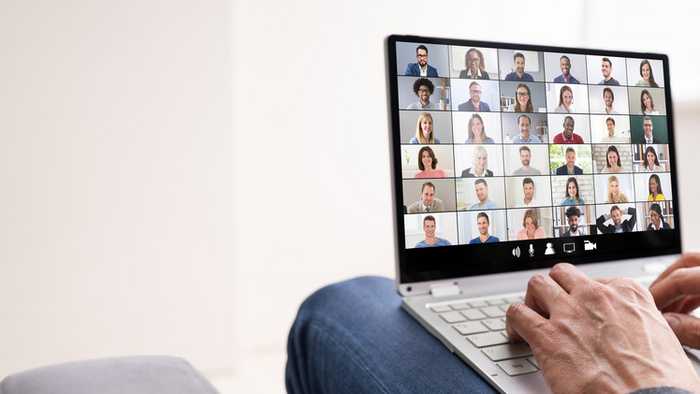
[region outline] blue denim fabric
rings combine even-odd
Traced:
[[[494,393],[493,389],[469,367],[447,349],[400,307],[401,300],[396,291],[394,282],[386,278],[372,277],[361,277],[322,288],[309,297],[301,306],[288,338],[288,357],[286,369],[286,385],[288,393]]]

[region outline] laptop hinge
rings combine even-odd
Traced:
[[[457,285],[453,284],[440,284],[436,285],[430,285],[430,294],[435,297],[441,297],[452,296],[457,295],[461,293],[461,289]]]

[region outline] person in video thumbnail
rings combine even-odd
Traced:
[[[643,142],[647,144],[651,144],[658,143],[653,134],[653,122],[651,118],[647,116],[646,115],[643,119]]]
[[[660,177],[656,174],[652,174],[649,178],[648,183],[648,189],[649,193],[648,197],[648,201],[662,201],[667,200],[663,194]]]
[[[579,225],[579,221],[581,213],[578,207],[573,206],[566,208],[565,214],[569,228],[562,234],[562,237],[566,237],[581,236],[585,235],[584,229]]]
[[[516,87],[515,93],[516,97],[514,109],[514,112],[526,112],[530,113],[534,111],[534,109],[531,98],[531,92],[529,87],[525,84],[520,83]]]
[[[478,177],[493,177],[493,172],[487,168],[488,166],[488,154],[486,150],[483,146],[476,146],[473,151],[473,166],[464,170],[461,175],[461,177],[471,178]]]
[[[470,98],[467,102],[459,104],[458,109],[460,111],[487,112],[491,111],[488,104],[480,100],[482,92],[482,87],[478,82],[474,81],[469,84],[469,90]]]
[[[585,203],[583,198],[580,195],[579,187],[577,179],[574,177],[568,177],[566,184],[565,197],[563,201],[562,199],[561,205],[566,206],[581,205]]]
[[[420,78],[415,81],[413,86],[413,90],[419,101],[409,104],[406,109],[440,109],[439,104],[430,102],[430,97],[433,93],[435,88],[433,82],[426,78]]]
[[[659,86],[655,81],[653,74],[653,70],[652,70],[650,62],[644,58],[640,64],[640,75],[642,79],[639,80],[636,85],[638,86],[657,87]]]
[[[571,113],[572,109],[571,107],[573,103],[573,93],[572,89],[568,86],[564,86],[560,89],[559,100],[559,104],[557,108],[556,108],[554,112],[561,113]]]
[[[635,230],[636,216],[636,209],[631,207],[628,208],[626,212],[630,217],[627,219],[623,220],[624,213],[616,204],[610,208],[610,214],[605,214],[598,217],[596,221],[596,225],[599,231],[604,234],[631,232]],[[603,224],[610,219],[612,219],[613,223],[608,225]]]
[[[616,146],[612,145],[608,147],[606,154],[606,167],[600,172],[605,173],[619,173],[623,171],[622,165],[619,152]]]
[[[409,63],[406,68],[404,74],[408,76],[427,77],[437,77],[439,76],[436,68],[433,67],[428,64],[428,51],[427,47],[423,45],[419,45],[416,49],[416,63]]]
[[[520,240],[534,239],[545,238],[545,233],[543,228],[538,225],[538,220],[536,210],[532,209],[527,209],[524,214],[522,224],[523,228],[518,231],[516,238]]]
[[[474,244],[495,243],[500,241],[499,238],[489,234],[489,230],[490,220],[488,215],[484,212],[480,212],[477,216],[477,227],[480,235],[469,241],[469,244]]]
[[[533,82],[534,78],[529,74],[525,72],[525,57],[521,52],[516,52],[513,57],[514,61],[514,71],[506,75],[505,80],[508,81],[514,81]]]
[[[423,228],[425,239],[419,242],[414,246],[417,248],[434,247],[443,246],[448,246],[452,244],[448,240],[440,238],[436,236],[436,219],[431,215],[427,215],[423,220]]]
[[[617,143],[629,143],[629,140],[624,137],[620,135],[616,134],[616,123],[614,117],[607,117],[606,122],[607,134],[601,138],[601,143],[606,143],[610,144]]]
[[[430,113],[425,112],[420,114],[417,120],[415,136],[411,138],[410,143],[413,144],[439,144],[440,140],[434,136],[433,125],[433,119]]]
[[[437,168],[438,161],[435,155],[433,150],[428,146],[424,146],[419,150],[418,157],[418,164],[420,171],[414,176],[417,178],[443,178],[446,176],[445,172],[441,169]]]
[[[615,80],[612,76],[612,63],[610,59],[606,57],[603,57],[601,63],[601,71],[603,78],[599,83],[599,85],[609,85],[618,86],[620,85],[619,81]]]
[[[534,182],[532,178],[527,177],[522,180],[523,194],[523,201],[522,206],[529,207],[533,205],[534,201],[535,186]]]
[[[650,222],[648,226],[647,225],[647,230],[653,231],[658,230],[667,229],[671,229],[671,227],[664,219],[661,208],[659,204],[653,203],[649,208],[649,216]]]
[[[618,180],[617,176],[613,175],[608,178],[607,199],[607,203],[627,203],[628,199],[626,195],[620,190],[619,180]]]
[[[486,135],[486,131],[482,117],[478,114],[473,114],[468,123],[468,138],[465,143],[472,144],[493,144],[494,140]]]
[[[555,135],[553,140],[554,144],[583,144],[584,142],[581,136],[574,132],[575,122],[573,116],[565,116],[563,123],[563,131]]]
[[[651,93],[646,89],[642,89],[640,96],[640,102],[642,113],[645,115],[659,115],[659,111],[655,109],[655,105]]]
[[[556,169],[556,175],[583,175],[583,169],[575,165],[576,159],[576,151],[571,147],[567,147],[565,151],[565,155],[566,163]]]
[[[643,172],[655,172],[664,171],[664,168],[660,165],[656,151],[653,146],[647,146],[645,150],[644,159]]]
[[[485,179],[477,179],[474,184],[476,196],[478,200],[478,202],[472,205],[468,210],[482,210],[495,209],[496,207],[495,203],[489,199],[489,193],[488,184]]]
[[[568,56],[564,55],[560,57],[560,68],[562,73],[558,76],[554,78],[553,82],[558,83],[579,84],[580,82],[575,78],[571,74],[571,62]]]
[[[486,67],[483,54],[479,49],[471,48],[465,53],[465,69],[460,71],[459,78],[464,79],[482,79],[486,80],[490,79],[488,72],[484,71]]]
[[[602,99],[603,97],[604,110],[606,114],[618,114],[618,113],[614,108],[614,93],[612,89],[608,87],[607,87],[603,89]]]
[[[531,125],[531,119],[528,115],[522,114],[518,116],[517,120],[519,132],[518,136],[514,137],[512,142],[517,144],[524,143],[541,143],[541,139],[530,131]]]
[[[514,171],[513,174],[515,176],[526,176],[541,175],[540,170],[530,166],[531,158],[531,149],[527,146],[521,146],[519,149],[519,156],[522,166]]]
[[[444,206],[442,200],[434,196],[436,193],[436,188],[434,184],[430,182],[424,182],[421,189],[420,199],[409,205],[407,209],[408,213],[423,213],[444,211]]]

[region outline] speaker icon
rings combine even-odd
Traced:
[[[512,255],[515,257],[519,258],[521,255],[521,251],[519,246],[516,246],[516,247],[512,249]]]

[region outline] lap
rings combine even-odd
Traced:
[[[447,349],[403,309],[393,281],[377,277],[361,277],[328,286],[316,292],[302,304],[291,332],[288,345],[287,388],[290,393],[305,392],[337,392],[446,393],[453,392],[494,393],[493,389],[470,368]]]

